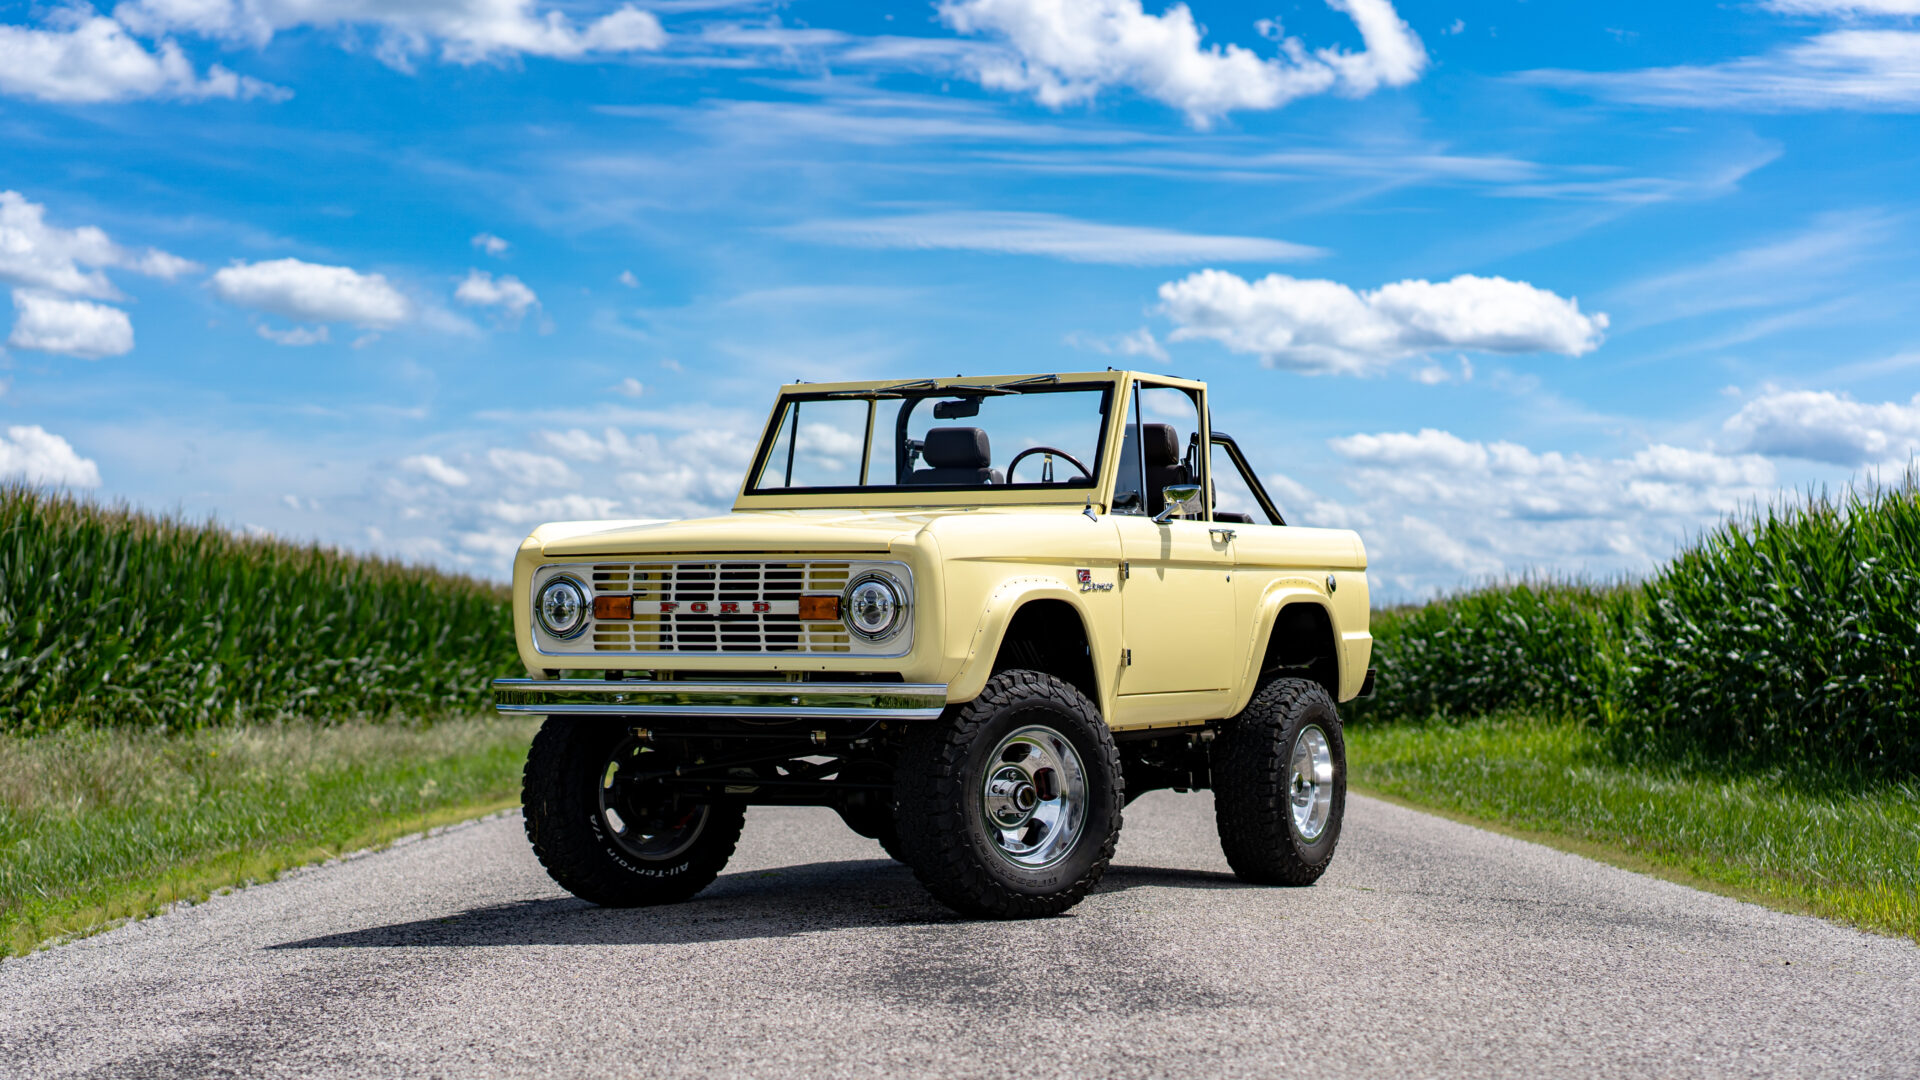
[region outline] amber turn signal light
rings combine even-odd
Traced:
[[[837,594],[824,596],[801,596],[798,602],[798,619],[805,621],[834,621],[840,618],[840,598]]]
[[[594,618],[602,620],[629,620],[633,618],[633,597],[629,595],[604,595],[594,597],[593,608]]]

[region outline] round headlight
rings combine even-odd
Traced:
[[[882,640],[894,634],[904,623],[905,600],[895,582],[889,577],[877,573],[856,579],[848,591],[846,599],[847,624],[854,633],[869,640]]]
[[[538,617],[544,629],[554,637],[567,638],[576,635],[589,623],[587,598],[580,584],[569,578],[557,578],[546,585],[539,594],[537,600]]]

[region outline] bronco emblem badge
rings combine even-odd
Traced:
[[[1081,592],[1102,591],[1110,591],[1115,586],[1110,582],[1101,583],[1092,581],[1091,569],[1078,569],[1077,578]]]

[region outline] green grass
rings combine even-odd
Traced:
[[[1596,729],[1579,721],[1547,722],[1512,716],[1462,723],[1355,724],[1347,729],[1350,780],[1357,789],[1505,830],[1658,876],[1920,942],[1920,784],[1881,779],[1842,782],[1818,771],[1735,772],[1622,763]]]
[[[9,485],[0,487],[0,731],[26,732],[78,725],[181,728],[282,719],[458,715],[484,707],[489,679],[519,669],[506,588],[476,580],[311,546],[241,536],[215,525],[160,518]]]
[[[270,880],[281,871],[513,805],[534,720],[490,718],[433,723],[241,725],[181,732],[71,729],[31,736],[0,736],[0,956],[19,954],[51,939],[92,930],[250,880]]]

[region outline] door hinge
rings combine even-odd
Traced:
[[[1122,654],[1123,666],[1131,666],[1132,662],[1131,648],[1122,650]]]
[[[1124,580],[1130,578],[1130,566],[1129,562],[1122,560],[1119,565],[1120,577]]]
[[[1210,535],[1219,536],[1222,543],[1231,543],[1236,535],[1236,531],[1232,529],[1222,528],[1211,528],[1209,531]]]

